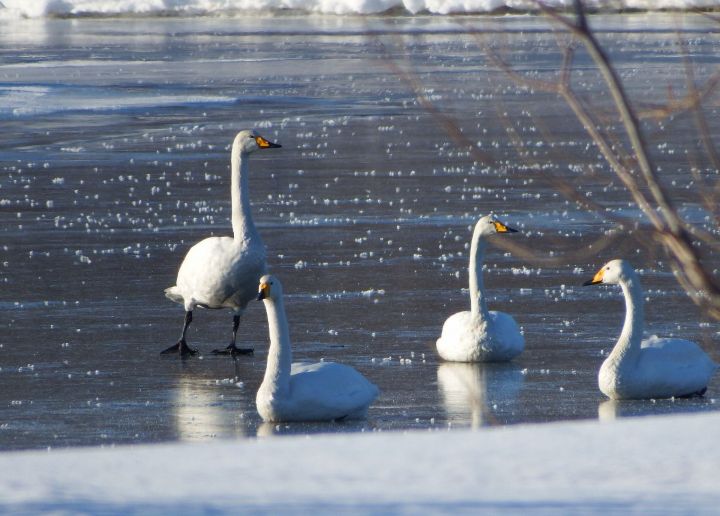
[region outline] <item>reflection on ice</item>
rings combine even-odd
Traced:
[[[279,425],[276,423],[272,423],[264,422],[258,426],[256,436],[259,437],[271,437],[279,433]]]
[[[598,407],[598,419],[601,421],[612,421],[621,418],[656,415],[700,412],[708,410],[708,407],[715,404],[715,399],[703,397],[695,397],[691,398],[676,398],[657,400],[614,400],[608,399],[600,403]]]
[[[186,441],[201,441],[216,438],[238,438],[247,436],[247,429],[244,420],[248,407],[235,406],[232,410],[223,402],[222,391],[215,386],[213,382],[203,379],[188,377],[179,382],[174,391],[174,417],[178,439]],[[230,382],[235,382],[235,378],[218,381],[219,383]]]
[[[270,423],[266,422],[259,423],[256,429],[256,437],[288,436],[289,435],[303,435],[321,433],[337,433],[364,432],[373,430],[373,423],[365,420],[349,420],[345,421],[317,422]]]
[[[437,372],[438,385],[442,395],[449,424],[469,425],[473,429],[497,423],[496,417],[501,406],[515,403],[522,388],[524,376],[519,368],[511,364],[456,363],[446,362],[439,365]]]

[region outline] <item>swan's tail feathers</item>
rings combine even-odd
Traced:
[[[179,290],[177,286],[173,286],[168,288],[164,291],[167,298],[176,303],[183,305],[184,303],[184,299]]]

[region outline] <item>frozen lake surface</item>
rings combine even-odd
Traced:
[[[516,85],[486,59],[488,47],[497,47],[518,68],[548,79],[557,70],[562,56],[547,21],[533,17],[336,17],[284,15],[242,18],[54,19],[0,21],[0,237],[0,449],[218,439],[257,435],[261,423],[253,405],[268,348],[265,314],[260,302],[250,306],[241,324],[239,345],[256,347],[255,355],[234,360],[208,354],[230,340],[231,313],[197,310],[188,341],[205,355],[185,361],[158,353],[179,338],[183,310],[163,297],[188,247],[205,236],[229,234],[229,146],[237,130],[254,127],[284,148],[253,156],[251,186],[254,215],[268,250],[270,271],[282,278],[296,359],[340,361],[357,367],[383,391],[363,423],[281,425],[263,430],[283,434],[453,428],[718,410],[720,376],[716,375],[704,399],[609,404],[597,389],[596,372],[621,330],[624,307],[619,288],[580,288],[608,258],[626,257],[643,272],[648,332],[695,339],[719,362],[717,324],[704,319],[674,281],[662,255],[637,231],[634,238],[619,235],[608,248],[587,248],[614,226],[613,217],[641,218],[560,99]],[[635,99],[658,103],[684,88],[683,51],[692,57],[698,82],[712,74],[719,51],[715,24],[702,16],[624,15],[593,20]],[[525,331],[526,351],[510,365],[440,364],[433,347],[445,318],[467,306],[467,249],[474,220],[491,211],[522,232],[506,238],[535,250],[540,258],[563,258],[564,264],[534,262],[491,244],[486,257],[486,283],[492,308],[511,313]],[[692,189],[690,163],[704,167],[688,114],[647,124],[651,144],[669,187],[690,220],[716,232]],[[589,213],[561,195],[549,177],[559,178],[602,205],[607,216]],[[599,80],[580,52],[578,88],[602,108]],[[450,136],[443,124],[450,118],[476,148],[474,155]],[[442,116],[415,100],[416,85]],[[714,135],[718,129],[717,103],[707,111]],[[677,25],[683,28],[684,51],[677,43]]]

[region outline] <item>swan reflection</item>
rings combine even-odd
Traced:
[[[234,377],[218,380],[186,376],[179,380],[173,392],[174,400],[174,416],[176,432],[179,439],[185,441],[200,441],[218,438],[238,438],[247,436],[247,424],[245,420],[249,416],[247,404],[244,399],[228,399],[229,389],[236,389]]]
[[[613,421],[619,418],[686,413],[703,412],[714,408],[712,401],[702,397],[695,397],[693,398],[684,398],[653,400],[605,400],[599,403],[598,408],[598,419],[601,421]]]
[[[259,437],[271,437],[277,435],[281,433],[281,428],[280,424],[274,423],[263,422],[257,427],[256,436]]]
[[[522,388],[524,376],[517,366],[509,364],[468,363],[446,362],[439,365],[437,372],[439,386],[449,422],[474,428],[499,423],[496,419],[496,408],[515,402]]]

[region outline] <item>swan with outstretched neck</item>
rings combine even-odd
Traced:
[[[265,374],[256,396],[257,411],[265,422],[310,421],[327,421],[349,419],[362,419],[366,417],[369,406],[379,393],[378,388],[352,367],[332,362],[304,363],[292,363],[292,355],[288,324],[284,307],[282,286],[277,278],[266,274],[260,279],[258,299],[263,301],[266,309],[269,329],[270,343]]]
[[[469,270],[470,310],[457,313],[449,317],[443,325],[441,337],[437,340],[436,345],[439,354],[444,360],[460,362],[491,362],[510,361],[524,350],[524,338],[515,320],[508,314],[488,309],[486,296],[484,290],[482,270],[487,237],[494,234],[504,234],[518,232],[498,221],[490,214],[479,219],[475,226],[471,244]]]
[[[186,336],[195,307],[214,309],[227,308],[233,310],[233,328],[230,346],[213,352],[221,354],[252,353],[252,348],[237,348],[236,341],[241,316],[249,301],[255,298],[257,282],[266,271],[266,255],[265,248],[253,221],[249,195],[249,155],[257,150],[281,147],[267,140],[252,130],[242,130],[235,136],[231,152],[231,185],[232,237],[209,237],[196,244],[189,250],[180,267],[175,285],[165,290],[166,296],[173,301],[183,305],[185,310],[185,319],[180,340],[161,353],[179,352],[181,356],[195,355],[197,351],[187,345]]]
[[[696,343],[684,339],[651,337],[643,341],[644,320],[643,293],[638,276],[628,261],[617,259],[606,263],[591,280],[586,281],[583,285],[619,284],[623,291],[626,307],[625,321],[618,341],[600,368],[598,379],[600,391],[611,399],[649,399],[704,395],[711,377],[718,367]]]

